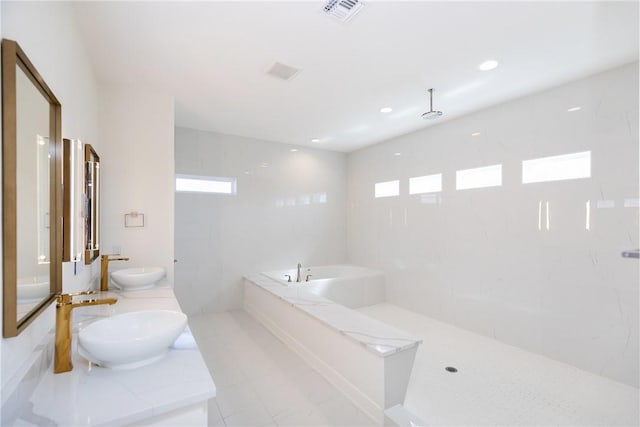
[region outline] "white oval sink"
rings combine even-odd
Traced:
[[[101,366],[113,369],[130,369],[140,367],[158,360],[164,356],[169,348],[180,335],[187,325],[187,316],[181,312],[162,310],[151,310],[120,314],[97,321],[80,330],[78,337],[78,349],[80,354],[87,359]]]
[[[18,303],[28,303],[38,301],[44,298],[50,294],[49,278],[46,276],[35,276],[33,277],[25,277],[17,279],[17,297]]]
[[[115,286],[123,290],[144,289],[153,287],[161,279],[165,276],[165,270],[161,267],[148,267],[146,268],[129,268],[115,271],[111,273],[111,278]]]

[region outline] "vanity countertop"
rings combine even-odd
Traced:
[[[354,340],[376,355],[386,357],[418,345],[423,341],[403,331],[318,295],[314,294],[303,286],[286,286],[277,281],[262,274],[257,273],[245,276],[245,279],[257,286],[271,293],[295,307],[305,312],[344,335]]]
[[[61,374],[53,374],[51,367],[42,378],[30,398],[31,413],[20,415],[23,420],[39,425],[69,425],[77,426],[100,425],[122,425],[136,422],[202,402],[215,397],[216,389],[200,352],[187,327],[176,343],[181,342],[180,348],[171,348],[163,359],[140,368],[128,370],[110,370],[93,365],[77,353],[77,327],[102,317],[128,312],[154,309],[181,310],[172,289],[166,285],[147,290],[103,293],[98,297],[115,296],[119,301],[112,306],[104,305],[73,309],[74,334],[73,339],[73,371]]]

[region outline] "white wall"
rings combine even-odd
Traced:
[[[209,132],[180,128],[176,128],[176,174],[185,174],[237,178],[237,195],[176,193],[176,270],[175,291],[182,307],[187,313],[224,310],[242,307],[242,276],[249,273],[295,267],[299,261],[304,265],[320,265],[346,262],[346,154],[298,147],[299,151],[291,152],[293,146]],[[324,194],[327,202],[322,204]]]
[[[45,80],[62,105],[62,133],[64,137],[79,138],[95,144],[99,150],[97,108],[97,84],[80,36],[77,32],[71,3],[51,2],[9,2],[3,1],[0,5],[2,22],[1,29],[2,37],[17,41]],[[21,371],[24,363],[30,361],[29,357],[54,325],[53,304],[23,332],[18,337],[1,340],[0,347],[2,358],[1,379],[3,398],[11,391],[6,386],[17,372]],[[79,265],[75,276],[72,263],[64,263],[63,268],[63,290],[69,292],[87,288],[92,276],[99,273],[99,267]]]
[[[167,279],[173,281],[174,221],[174,199],[173,195],[174,177],[174,104],[171,96],[133,87],[114,87],[106,85],[100,87],[100,134],[103,144],[98,152],[101,162],[101,254],[115,253],[118,247],[122,255],[130,258],[130,262],[111,262],[110,271],[129,267],[162,266],[167,270]],[[125,228],[125,212],[143,212],[145,221],[143,228]]]
[[[638,247],[638,63],[504,104],[349,154],[349,176],[348,243],[351,262],[385,270],[387,278],[387,297],[392,303],[638,387],[638,368],[638,260],[621,258],[621,251]],[[592,178],[531,184],[521,184],[521,160],[591,150]],[[456,170],[502,163],[504,183],[500,187],[455,191]],[[443,191],[434,195],[408,196],[408,178],[435,173],[443,173]],[[400,196],[374,199],[374,182],[401,179]],[[590,230],[586,229],[586,201],[590,201]],[[538,229],[539,202],[543,203],[542,230]],[[550,207],[550,229],[546,231],[546,201]],[[572,106],[582,106],[580,111],[567,112]]]

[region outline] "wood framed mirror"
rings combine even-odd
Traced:
[[[61,105],[42,77],[15,41],[2,39],[2,193],[3,233],[3,337],[12,337],[17,335],[54,301],[56,293],[62,292],[62,200]]]
[[[85,230],[85,264],[91,264],[100,254],[99,212],[100,208],[100,158],[96,152],[90,144],[85,144],[84,148],[85,158],[85,186],[84,191],[86,203]]]

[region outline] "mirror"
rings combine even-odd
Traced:
[[[62,198],[61,179],[61,106],[40,75],[16,42],[4,39],[2,43],[2,103],[3,247],[3,337],[15,337],[52,302],[62,286],[61,238]]]
[[[84,253],[85,245],[84,235],[86,214],[85,175],[85,161],[84,144],[79,140],[65,139],[63,141],[63,192],[64,196],[63,207],[63,262],[77,262],[81,260]]]
[[[100,158],[90,144],[86,144],[84,149],[85,155],[85,191],[86,205],[85,228],[85,264],[89,264],[99,256],[99,207],[100,185]]]

